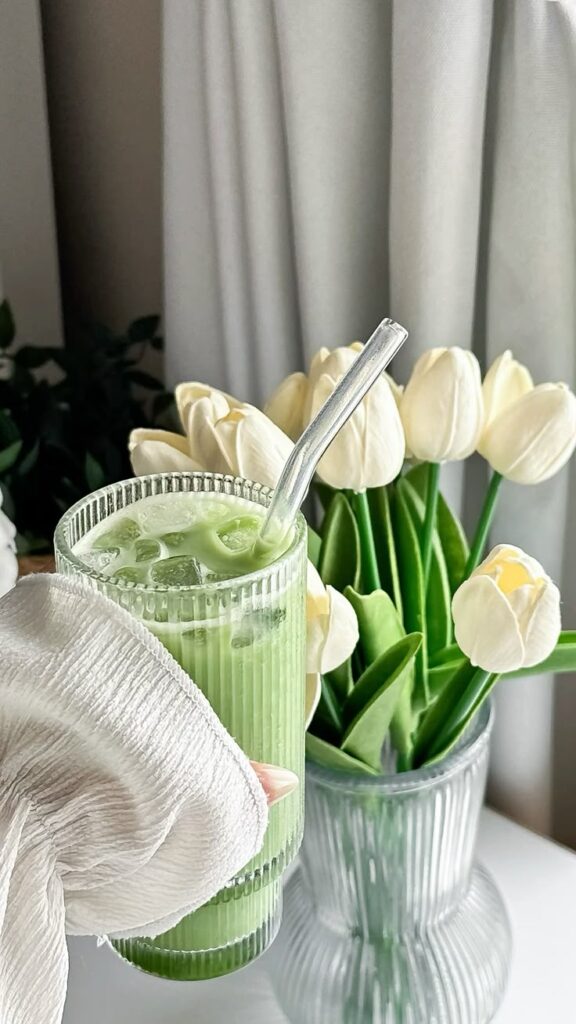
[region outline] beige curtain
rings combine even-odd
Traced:
[[[485,363],[510,346],[540,380],[575,380],[576,188],[576,9],[571,0],[496,0],[462,5],[449,0],[249,0],[164,0],[164,237],[168,375],[171,382],[191,376],[224,386],[244,398],[260,401],[284,374],[299,367],[319,347],[363,338],[387,312],[411,328],[411,341],[395,370],[403,379],[416,355],[429,345],[470,345]],[[492,794],[498,805],[525,822],[576,844],[575,681],[536,678],[501,686],[493,751]],[[565,624],[576,625],[576,557],[568,471],[549,484],[529,489],[506,487],[493,537],[514,540],[542,560],[563,586]],[[484,480],[480,462],[464,482],[457,470],[447,474],[447,488],[471,516]]]

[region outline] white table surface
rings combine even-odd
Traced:
[[[576,854],[530,832],[487,809],[483,812],[478,856],[493,875],[505,899],[512,924],[514,943],[512,974],[505,999],[494,1024],[566,1024],[576,1018]],[[287,1024],[276,1003],[266,973],[266,955],[245,970],[221,979],[199,983],[169,982],[150,977],[122,963],[106,946],[97,947],[94,938],[70,939],[70,974],[64,1024]]]

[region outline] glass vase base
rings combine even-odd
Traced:
[[[257,891],[221,902],[210,902],[185,918],[171,930],[153,938],[129,938],[109,940],[111,946],[120,957],[144,972],[166,979],[184,981],[206,980],[234,972],[249,964],[266,951],[277,935],[282,917],[282,893],[280,881],[276,880]]]
[[[280,933],[266,961],[278,999],[291,1024],[412,1024],[489,1024],[503,998],[508,976],[512,937],[502,899],[489,875],[480,867],[474,867],[468,892],[457,906],[434,924],[403,935],[373,939],[342,927],[342,922],[328,922],[316,914],[313,899],[301,868],[297,868],[285,887],[286,910]]]

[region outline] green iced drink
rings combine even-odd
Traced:
[[[171,474],[128,481],[86,498],[66,514],[55,535],[59,571],[85,573],[100,589],[147,624],[206,695],[224,724],[250,758],[292,769],[303,780],[304,754],[305,533],[301,522],[280,551],[253,550],[268,499],[265,489],[207,474]],[[280,875],[297,851],[301,837],[303,810],[303,786],[271,809],[263,851],[216,898],[163,935],[152,939],[115,940],[115,948],[126,958],[148,971],[171,978],[205,978],[230,971],[250,961],[270,943],[280,920]]]

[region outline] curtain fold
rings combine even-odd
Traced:
[[[226,388],[245,399],[261,402],[285,374],[302,366],[319,346],[342,344],[367,335],[381,316],[388,313],[410,327],[411,339],[394,369],[402,381],[418,353],[429,346],[456,344],[473,348],[485,363],[510,346],[540,380],[574,380],[576,267],[575,200],[576,9],[570,1],[514,0],[458,5],[449,0],[365,0],[355,5],[346,0],[164,0],[164,188],[167,361],[169,383],[192,376]],[[562,715],[556,717],[552,679],[534,679],[502,685],[494,744],[491,792],[498,805],[530,825],[576,842],[568,817],[576,802],[575,764],[566,721],[576,721],[576,703],[562,683]],[[574,535],[569,516],[569,479],[567,472],[537,489],[506,486],[493,537],[514,540],[542,560],[563,587],[565,624],[576,624]],[[486,474],[479,459],[463,481],[461,467],[446,467],[444,486],[471,519]]]

